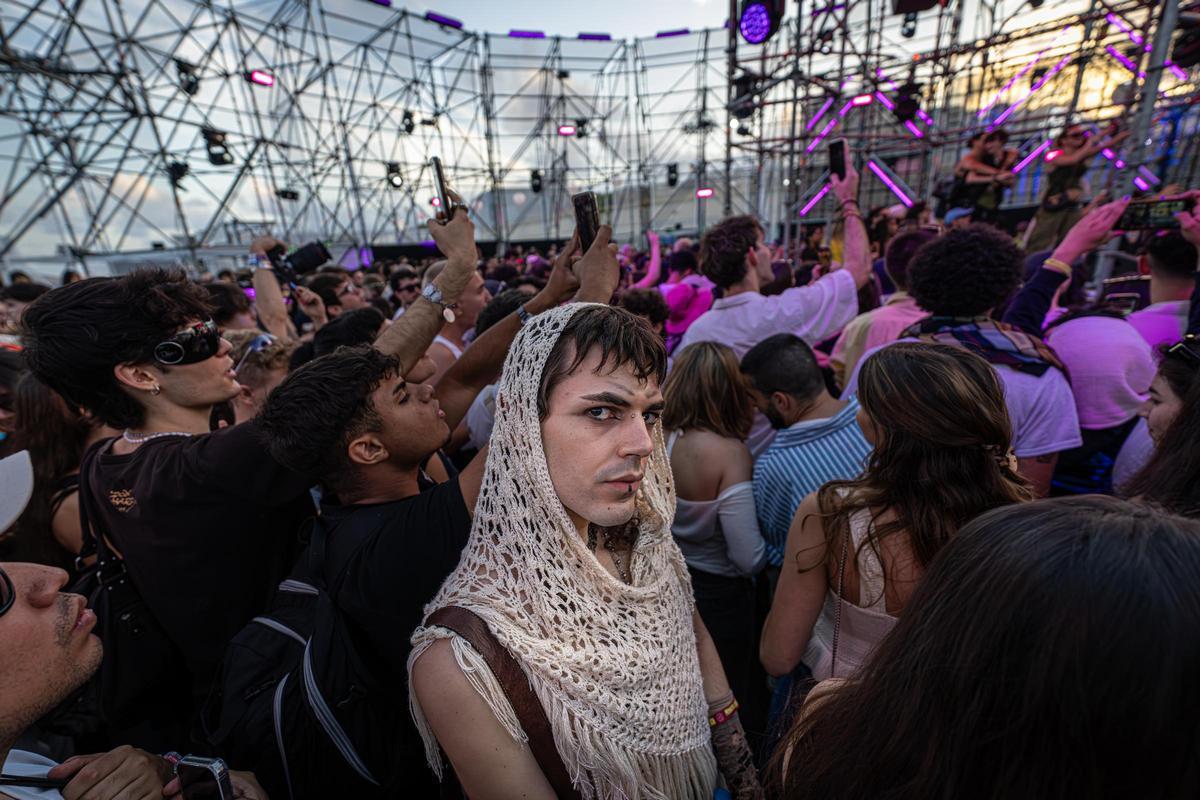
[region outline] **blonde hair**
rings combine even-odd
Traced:
[[[703,429],[728,438],[745,439],[749,433],[753,417],[753,410],[747,386],[734,353],[728,346],[713,342],[699,342],[685,347],[677,353],[664,388],[665,406],[662,421],[665,430]]]

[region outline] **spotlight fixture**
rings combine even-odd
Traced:
[[[678,167],[676,163],[667,164],[667,183],[669,187],[675,187],[678,183]]]
[[[556,71],[556,76],[558,80],[566,80],[570,78],[570,72],[564,69],[560,69]]]
[[[902,37],[907,38],[914,38],[916,31],[918,16],[916,12],[911,12],[904,15],[900,32]]]
[[[700,188],[696,190],[695,195],[698,199],[706,199],[710,198],[714,196],[714,190],[711,188]]]
[[[733,104],[729,109],[731,114],[738,119],[745,119],[753,115],[757,107],[757,97],[762,77],[756,73],[744,69],[742,74],[735,78],[733,85],[733,91],[734,97]]]
[[[196,74],[196,67],[189,63],[180,59],[175,59],[175,64],[177,68],[181,91],[190,96],[194,96],[199,91],[199,80]]]
[[[190,173],[189,166],[186,162],[175,161],[167,164],[166,170],[171,182],[175,187],[179,187],[181,180]]]
[[[271,87],[275,85],[276,80],[274,75],[263,70],[253,69],[244,73],[245,78],[248,82],[267,87]]]
[[[744,40],[751,44],[761,44],[765,42],[778,31],[783,14],[782,2],[778,0],[743,0],[741,6],[739,17],[738,28]]]
[[[744,136],[749,136],[753,135],[753,131],[746,125],[744,123],[737,125],[736,131],[739,135]]]
[[[402,128],[405,134],[412,134],[415,129],[415,118],[411,111],[405,110],[402,117]]]
[[[588,134],[587,125],[589,120],[585,119],[575,119],[576,136],[579,138],[585,138]]]
[[[577,131],[576,127],[574,125],[566,124],[558,125],[557,131],[558,135],[566,137],[575,136]]]
[[[895,97],[893,113],[897,120],[902,123],[912,122],[920,109],[919,94],[922,85],[910,80],[899,88]]]
[[[232,164],[234,160],[225,143],[226,133],[210,128],[202,128],[201,132],[206,144],[207,155],[210,163],[217,166],[222,166]]]
[[[403,185],[403,177],[402,177],[399,164],[394,162],[387,162],[386,167],[387,181],[393,189],[400,189]]]
[[[535,170],[531,170],[530,185],[531,190],[535,193],[540,193],[543,188],[543,174],[541,170]]]
[[[299,194],[297,190],[289,188],[280,188],[282,189],[277,189],[275,193],[278,198],[289,201],[297,201],[299,198]]]

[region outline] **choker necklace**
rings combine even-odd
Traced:
[[[179,431],[173,432],[161,432],[142,434],[136,434],[127,429],[122,433],[122,438],[127,442],[133,444],[139,444],[159,438],[175,436],[192,436],[192,433]]]

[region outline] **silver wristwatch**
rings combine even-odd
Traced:
[[[447,323],[453,323],[456,317],[451,305],[444,302],[442,293],[435,283],[431,282],[421,291],[421,296],[442,309],[442,315]]]

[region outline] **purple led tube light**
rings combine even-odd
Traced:
[[[798,216],[802,217],[808,214],[830,190],[830,184],[825,184],[800,210]]]
[[[425,15],[425,19],[436,24],[459,29],[463,29],[463,23],[460,21],[451,17],[445,16],[432,11],[427,11]]]
[[[1051,141],[1047,140],[1040,145],[1024,158],[1019,161],[1011,170],[1014,174],[1018,173],[1035,160],[1045,151],[1050,147]]]
[[[834,102],[834,97],[829,97],[812,118],[806,123],[805,128],[806,131],[811,130],[823,115],[827,112]]]
[[[911,208],[913,205],[913,200],[907,196],[893,180],[876,164],[874,160],[869,160],[867,163],[868,167],[897,197],[905,206]]]

